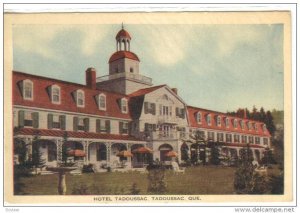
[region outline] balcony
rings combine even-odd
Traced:
[[[157,131],[147,132],[143,134],[143,140],[151,141],[155,140],[157,141],[172,140],[187,139],[188,137],[188,133],[184,132],[176,131],[177,130],[173,130],[171,131]]]
[[[111,75],[102,76],[97,78],[96,81],[97,83],[107,81],[116,79],[123,78],[131,80],[133,80],[150,85],[152,85],[152,78],[147,77],[142,75],[133,73],[124,72],[122,73],[118,73]]]
[[[177,124],[180,120],[180,118],[176,117],[169,116],[163,115],[162,116],[158,116],[158,123],[161,124]]]

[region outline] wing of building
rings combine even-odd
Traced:
[[[222,154],[226,156],[239,156],[239,150],[249,144],[253,152],[254,159],[258,160],[262,157],[264,149],[270,146],[270,136],[265,124],[245,118],[232,117],[226,114],[196,107],[188,106],[177,93],[177,89],[165,85],[153,86],[151,78],[141,75],[139,68],[140,60],[136,54],[130,51],[131,37],[127,31],[123,29],[118,32],[116,39],[116,52],[109,58],[109,75],[96,78],[96,71],[93,67],[86,70],[86,84],[84,85],[24,73],[17,71],[13,71],[13,110],[14,138],[20,140],[29,145],[27,158],[31,157],[33,143],[37,143],[47,165],[54,166],[61,162],[66,155],[83,164],[94,164],[96,168],[111,167],[119,167],[124,161],[129,168],[142,167],[156,160],[168,163],[176,156],[180,162],[198,155],[201,161],[203,149],[198,150],[194,135],[198,135],[207,143],[219,144]],[[18,152],[14,161],[18,162]],[[209,154],[203,158],[208,158]]]

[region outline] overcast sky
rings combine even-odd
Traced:
[[[258,108],[262,106],[268,110],[276,109],[283,110],[283,24],[275,25],[125,25],[125,29],[129,32],[132,38],[131,43],[131,51],[136,53],[140,59],[140,74],[153,78],[154,85],[164,84],[178,88],[179,95],[183,98],[188,105],[224,112],[247,107],[251,110],[254,104]],[[15,25],[13,29],[13,62],[14,70],[78,83],[85,84],[85,70],[89,67],[95,67],[97,71],[97,76],[108,75],[108,59],[116,50],[115,36],[120,29],[121,25]]]

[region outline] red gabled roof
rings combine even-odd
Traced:
[[[31,107],[43,108],[48,109],[65,111],[82,113],[96,115],[100,116],[104,116],[127,119],[131,119],[130,115],[122,113],[118,103],[120,99],[128,96],[120,94],[96,89],[91,89],[84,85],[64,81],[38,76],[24,73],[13,71],[13,104]],[[33,101],[28,100],[24,100],[22,96],[22,92],[18,83],[26,79],[30,79],[33,83],[34,97]],[[51,96],[48,91],[49,87],[54,84],[59,86],[61,89],[61,104],[53,104],[51,101]],[[85,107],[77,107],[73,94],[77,89],[83,90],[85,94]],[[95,96],[101,93],[106,95],[106,111],[99,110],[96,100]]]
[[[270,134],[267,129],[264,133],[263,128],[263,124],[265,123],[244,118],[241,118],[228,115],[224,113],[214,111],[195,107],[189,106],[187,106],[189,122],[189,126],[198,128],[202,128],[218,130],[225,131],[235,132],[244,134],[257,135],[263,136],[270,137]],[[258,128],[256,132],[253,128],[250,130],[248,130],[247,126],[247,122],[256,123]],[[201,112],[202,117],[201,118],[201,123],[196,122],[196,113],[199,113],[197,112]],[[209,113],[211,116],[211,125],[208,125],[205,118]],[[221,126],[217,126],[216,119],[217,115],[221,117]],[[237,119],[238,123],[237,128],[234,128],[233,123],[233,119]],[[228,129],[225,125],[225,118],[229,118],[229,126]],[[243,129],[241,128],[240,123],[241,120],[243,120],[245,124],[245,128]]]
[[[117,60],[125,58],[128,58],[133,60],[140,61],[138,57],[135,53],[128,51],[118,51],[116,52],[110,57],[109,62],[110,63]]]
[[[164,85],[160,85],[156,86],[143,89],[141,89],[128,95],[129,97],[133,97],[142,96],[149,93],[154,91],[167,85],[165,85],[164,83]]]
[[[97,139],[117,140],[122,140],[139,141],[138,139],[132,136],[127,135],[107,134],[102,133],[82,132],[67,131],[59,130],[40,129],[26,128],[21,128],[17,133],[17,135],[35,135],[37,134],[41,136],[43,136],[64,137],[66,132],[67,133],[67,137],[72,138],[78,138]]]
[[[117,33],[116,38],[117,39],[120,37],[125,37],[131,39],[131,36],[130,35],[126,30],[122,29]]]

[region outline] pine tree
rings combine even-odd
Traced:
[[[253,177],[254,169],[253,164],[252,166],[253,156],[250,147],[249,143],[246,147],[240,150],[240,157],[238,161],[238,166],[235,173],[234,186],[237,193],[242,194],[248,194],[251,183]]]
[[[38,168],[43,168],[45,165],[45,159],[43,159],[42,154],[40,151],[40,147],[39,140],[40,139],[39,132],[35,132],[34,135],[32,142],[32,153],[31,164],[35,169],[36,175],[37,173]]]
[[[213,143],[212,147],[211,148],[211,163],[214,165],[219,165],[221,161],[220,160],[220,152],[219,148],[217,144]]]

